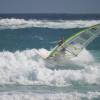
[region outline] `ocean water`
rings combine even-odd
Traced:
[[[0,17],[0,100],[100,100],[100,43],[100,38],[99,36],[86,48],[80,53],[78,57],[72,59],[71,62],[65,60],[65,63],[57,64],[56,60],[51,62],[52,63],[48,63],[48,61],[44,59],[57,44],[57,41],[62,37],[67,38],[72,35],[79,31],[88,27],[96,24],[100,24],[100,15],[93,15],[89,14],[85,15],[81,15],[55,14],[1,14]]]

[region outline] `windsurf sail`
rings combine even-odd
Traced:
[[[77,33],[65,40],[62,45],[59,46],[58,44],[51,52],[47,58],[54,57],[56,57],[62,54],[63,51],[68,58],[69,58],[77,56],[83,49],[84,48],[85,48],[97,37],[100,33],[100,24],[99,24],[92,26]]]

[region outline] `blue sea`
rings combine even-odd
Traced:
[[[65,60],[66,63],[62,63],[60,64],[55,61],[48,63],[48,61],[44,59],[52,50],[57,44],[57,40],[58,42],[61,37],[67,38],[79,31],[86,28],[96,24],[100,24],[100,14],[0,14],[0,100],[100,100],[100,36],[99,36],[86,48],[80,53],[77,57],[73,58],[71,62]]]

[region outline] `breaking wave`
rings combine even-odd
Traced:
[[[77,58],[78,59],[74,59],[74,63],[79,64],[80,64],[83,66],[82,69],[76,69],[78,70],[71,69],[67,69],[68,65],[64,66],[67,68],[62,70],[61,69],[57,69],[53,70],[47,67],[46,62],[41,56],[47,56],[49,52],[45,49],[41,49],[37,50],[38,49],[33,49],[31,50],[17,51],[14,53],[7,51],[0,52],[0,84],[17,84],[32,85],[34,84],[39,85],[43,84],[44,85],[54,85],[61,86],[72,85],[74,81],[75,82],[82,82],[88,84],[100,84],[100,67],[99,69],[100,63],[94,63],[94,60],[93,56],[87,50],[83,50],[82,54],[80,54],[84,56],[80,56],[83,61],[83,62]],[[84,57],[88,58],[84,60]],[[88,62],[84,64],[85,61],[87,61]],[[93,63],[91,63],[92,61]],[[51,66],[50,64],[49,66]]]
[[[5,18],[7,19],[0,19],[0,28],[3,29],[15,29],[22,28],[35,27],[50,28],[55,28],[55,29],[59,28],[63,29],[76,28],[81,28],[88,27],[93,25],[98,24],[100,23],[100,20],[60,20],[54,21],[50,20],[52,21],[48,20],[34,20],[36,19],[30,20],[20,19],[10,18],[12,19]]]

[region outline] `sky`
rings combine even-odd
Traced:
[[[0,0],[0,13],[73,13],[71,14],[76,13],[99,13],[100,15],[100,0]]]

